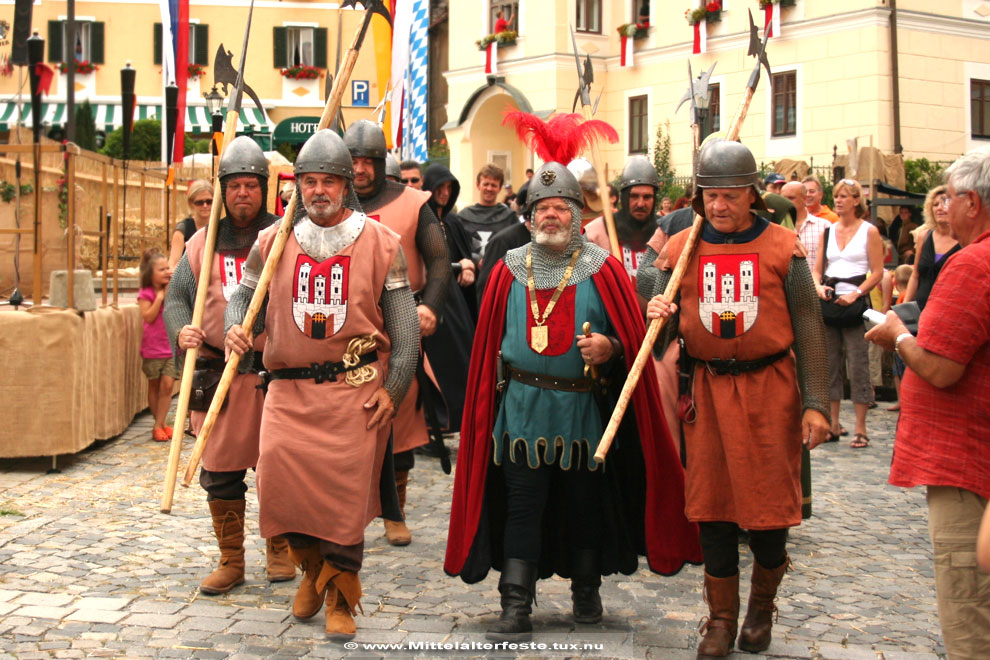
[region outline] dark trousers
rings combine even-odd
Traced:
[[[409,450],[403,452],[395,453],[393,460],[394,460],[395,472],[407,472],[414,468],[415,458],[414,450]]]
[[[551,488],[560,489],[567,503],[560,513],[567,516],[568,546],[575,550],[596,550],[599,546],[598,534],[601,526],[602,473],[600,469],[594,472],[589,471],[579,459],[581,452],[575,452],[570,470],[563,470],[556,464],[540,466],[534,469],[529,467],[524,455],[517,456],[520,462],[511,462],[507,446],[503,455],[502,470],[506,491],[506,520],[504,540],[504,557],[537,563],[541,554],[542,522]]]
[[[738,545],[739,526],[731,522],[699,522],[700,537],[706,572],[713,577],[720,578],[732,577],[738,573],[739,558]],[[786,559],[786,545],[788,528],[771,530],[749,530],[749,545],[755,559],[764,569],[777,569]]]
[[[242,470],[226,472],[215,472],[202,468],[200,474],[200,485],[207,493],[207,501],[219,500],[244,500],[247,488],[245,481],[246,470]]]
[[[305,534],[292,532],[288,532],[283,535],[287,540],[291,547],[298,549],[309,547],[316,543],[320,545],[320,552],[323,557],[341,570],[357,573],[362,568],[364,541],[354,545],[342,545]]]

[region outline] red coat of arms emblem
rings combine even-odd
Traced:
[[[340,331],[346,320],[348,292],[349,268],[350,256],[336,256],[322,262],[318,262],[301,253],[297,259],[293,281],[292,309],[294,321],[301,332],[314,339],[322,339],[330,337]]]
[[[222,294],[225,300],[229,301],[233,293],[239,285],[243,275],[244,264],[249,253],[249,249],[230,251],[219,252],[220,268],[220,281],[222,290]]]
[[[708,331],[720,338],[731,338],[739,336],[751,328],[757,317],[759,297],[759,255],[754,253],[739,255],[710,255],[701,257],[698,271],[699,291],[699,314],[702,322]]]

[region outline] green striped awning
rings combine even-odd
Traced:
[[[275,128],[266,115],[255,107],[241,108],[238,129],[239,133],[247,132],[266,134],[270,134]],[[92,104],[95,122],[97,130],[109,133],[122,125],[122,113],[120,104]],[[212,133],[212,120],[208,109],[204,106],[187,106],[185,128],[186,133],[207,134]],[[42,103],[42,126],[47,129],[62,128],[65,124],[67,112],[65,103]],[[0,103],[0,131],[11,131],[17,124],[17,104],[12,102]],[[134,120],[159,118],[162,109],[160,105],[140,104],[135,109]],[[21,125],[27,128],[32,127],[31,106],[29,102],[22,104],[20,115]]]

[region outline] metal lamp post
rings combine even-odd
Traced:
[[[221,114],[221,110],[224,98],[219,92],[215,83],[210,91],[203,94],[206,105],[211,115],[213,137],[211,140],[211,148],[213,159],[213,174],[215,179],[216,173],[216,158],[218,155],[217,134],[222,132],[223,115]]]

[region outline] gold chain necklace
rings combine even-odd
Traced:
[[[531,330],[530,346],[538,353],[542,353],[547,347],[549,342],[548,329],[545,325],[546,321],[552,312],[563,291],[567,286],[573,272],[574,267],[580,252],[580,248],[576,249],[573,253],[564,275],[557,287],[542,315],[539,311],[532,267],[532,246],[527,251],[526,259],[527,277],[527,282],[530,300],[530,306],[535,325]]]

